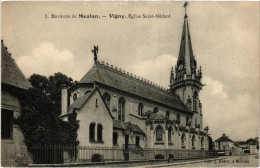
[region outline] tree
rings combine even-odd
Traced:
[[[73,81],[73,79],[59,72],[60,73],[55,73],[54,76],[50,76],[49,79],[48,87],[47,88],[47,93],[50,95],[48,95],[52,102],[55,106],[54,113],[56,115],[60,115],[61,113],[61,86],[62,84],[66,84],[69,88],[70,87],[76,83],[77,83],[77,81]]]
[[[47,87],[49,82],[48,80],[49,79],[44,76],[38,74],[34,74],[32,75],[28,78],[28,80],[31,84],[33,87],[33,88],[38,89],[41,91],[46,92]]]
[[[21,114],[16,121],[20,126],[25,138],[25,142],[29,150],[30,150],[33,145],[57,144],[62,145],[78,145],[77,136],[77,130],[79,127],[78,121],[72,122],[65,122],[58,118],[59,113],[60,114],[61,105],[60,101],[61,97],[60,85],[65,84],[71,86],[75,83],[72,79],[61,73],[56,73],[48,78],[45,77],[45,76],[34,74],[28,79],[32,86],[27,92],[20,97],[21,107]]]
[[[73,79],[59,72],[58,72],[48,78],[44,76],[38,74],[34,74],[31,76],[30,76],[28,80],[35,89],[39,90],[39,92],[42,92],[48,98],[50,102],[53,106],[53,113],[57,116],[59,116],[61,113],[61,86],[62,84],[66,84],[69,88],[70,87],[76,83],[77,83],[77,81],[73,81]]]

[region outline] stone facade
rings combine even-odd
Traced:
[[[26,79],[12,58],[10,53],[8,53],[7,49],[4,45],[2,40],[2,66],[1,68],[2,72],[1,77],[2,75],[1,87],[2,85],[1,92],[1,166],[22,166],[30,162],[30,157],[25,144],[23,135],[18,125],[13,121],[20,115],[20,111],[21,105],[20,107],[19,95],[23,94],[24,90],[28,89],[31,86]]]

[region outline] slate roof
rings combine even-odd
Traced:
[[[156,113],[152,113],[149,118],[151,120],[166,120],[167,118],[161,114]]]
[[[7,50],[3,43],[3,40],[1,40],[1,78],[1,82],[2,84],[6,84],[17,87],[17,88],[26,89],[30,88],[32,87],[30,83],[29,83],[24,75],[15,62],[15,61],[11,56],[11,55]]]
[[[214,141],[216,142],[220,142],[225,141],[234,142],[232,140],[228,138],[228,135],[227,137],[224,133],[221,137],[216,140]]]
[[[189,73],[188,74],[187,69],[190,69],[191,72],[191,67],[197,65],[195,58],[193,54],[193,51],[192,46],[190,33],[189,29],[188,18],[185,16],[183,27],[182,34],[181,44],[180,46],[178,59],[177,64],[178,67],[181,64],[183,64],[185,67],[187,75],[191,75],[191,73]],[[187,62],[187,61],[191,61],[190,62],[190,66],[188,67],[185,65],[189,65]],[[180,75],[178,74],[177,78],[181,77],[184,74]],[[188,60],[187,58],[187,53],[189,58]],[[188,54],[187,52],[188,49]]]
[[[103,64],[98,63],[92,67],[87,73],[79,82],[79,84],[82,83],[94,83],[95,81],[108,86],[127,92],[154,101],[158,102],[171,107],[185,111],[185,112],[189,112],[189,111],[182,101],[175,95],[170,94],[165,90],[156,86],[155,86],[148,82],[146,82],[137,78],[132,75],[125,73],[120,70],[117,70],[117,68],[113,68]]]
[[[174,123],[175,122],[169,119],[165,116],[161,114],[152,112],[149,113],[144,115],[147,116],[147,120],[148,122],[155,121],[165,121]]]
[[[70,105],[68,109],[68,113],[72,113],[74,109],[80,109],[88,99],[91,95],[92,93],[93,92],[89,92],[87,93],[83,96],[77,98],[77,100],[73,102],[74,103]]]
[[[144,134],[143,130],[137,125],[133,124],[129,122],[124,122],[117,120],[113,120],[113,127],[115,128],[124,130],[129,126],[131,127],[132,131],[139,133],[140,133]]]

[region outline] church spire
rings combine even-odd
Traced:
[[[185,2],[184,6],[185,10],[184,22],[183,26],[182,35],[179,53],[177,64],[176,78],[180,78],[184,76],[184,74],[191,76],[191,75],[196,74],[196,61],[194,57],[192,47],[190,34],[189,29],[188,18],[186,9],[188,4],[188,2]]]
[[[186,1],[184,5],[185,11],[184,20],[182,32],[181,42],[180,46],[178,59],[177,64],[175,67],[175,74],[173,82],[171,82],[170,89],[172,93],[178,95],[182,101],[186,105],[189,110],[193,112],[192,121],[192,125],[191,127],[195,128],[199,123],[202,131],[203,116],[202,118],[202,107],[200,102],[199,93],[203,86],[204,86],[201,82],[202,76],[202,72],[201,68],[197,68],[197,64],[195,58],[193,54],[191,39],[189,28],[187,12],[187,7],[188,3]]]
[[[171,88],[174,91],[178,90],[178,88],[188,84],[190,82],[195,84],[194,86],[198,88],[199,90],[202,88],[203,84],[201,84],[202,74],[201,68],[197,68],[197,63],[194,55],[193,54],[191,39],[189,28],[188,20],[187,9],[188,2],[185,2],[184,6],[185,10],[184,20],[182,32],[181,40],[178,58],[177,63],[175,66],[175,72],[173,76],[173,81],[170,82]]]

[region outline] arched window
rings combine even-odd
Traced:
[[[77,99],[77,94],[75,92],[73,96],[73,101],[76,101]]]
[[[163,140],[162,136],[163,138],[163,130],[162,126],[158,125],[156,128],[156,141],[162,141]]]
[[[185,146],[185,134],[183,133],[181,137],[181,145],[184,146]]]
[[[166,111],[166,118],[169,119],[170,113],[169,111]]]
[[[105,102],[109,109],[110,109],[110,100],[111,98],[109,94],[108,93],[104,93],[103,96],[103,98]]]
[[[125,99],[121,97],[118,102],[118,120],[125,121]]]
[[[192,147],[196,146],[195,145],[195,136],[193,134],[192,139]]]
[[[102,140],[102,133],[103,129],[102,124],[99,123],[97,126],[97,135],[98,135],[97,139],[100,143]]]
[[[153,111],[155,113],[159,112],[158,111],[158,107],[155,107]]]
[[[177,121],[180,121],[180,114],[177,114],[177,119],[176,117]]]
[[[198,94],[195,90],[193,97],[193,111],[197,111],[197,102]]]
[[[140,137],[138,136],[136,136],[136,141],[135,139],[136,145],[136,146],[140,146]]]
[[[92,90],[87,90],[87,92],[86,90],[84,94],[90,93],[91,91]]]
[[[172,129],[171,125],[168,129],[168,142],[171,142],[172,138],[173,127]]]
[[[204,137],[202,137],[201,140],[201,148],[204,148]]]
[[[189,122],[189,117],[187,115],[186,120],[186,126]]]
[[[95,141],[95,124],[96,123],[92,122],[89,127],[89,141],[91,142]]]
[[[141,102],[138,106],[138,114],[139,116],[143,116],[143,104]]]
[[[113,133],[113,145],[117,145],[118,133],[114,132]]]

